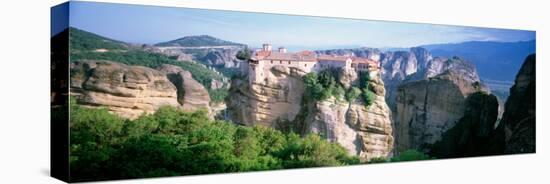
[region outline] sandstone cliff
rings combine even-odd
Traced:
[[[210,108],[209,104],[210,100],[209,94],[205,87],[200,84],[200,83],[193,79],[191,73],[173,65],[164,64],[158,69],[166,74],[168,79],[174,84],[178,92],[178,101],[182,106],[183,109],[189,111],[195,111],[200,109],[204,109],[208,111]]]
[[[246,77],[233,79],[229,93],[229,100],[227,105],[229,109],[229,116],[234,122],[246,125],[255,125],[257,124],[266,126],[275,127],[275,121],[278,119],[293,121],[300,110],[302,98],[304,91],[304,83],[302,79],[303,72],[295,68],[274,67],[269,71],[263,74],[267,77],[260,83],[250,83]]]
[[[527,57],[516,77],[515,84],[510,90],[510,96],[506,102],[505,109],[502,119],[499,126],[504,129],[505,141],[505,153],[534,153],[536,150],[536,72],[536,56],[533,54]]]
[[[385,101],[385,93],[384,84],[380,77],[377,77],[369,80],[369,85],[376,95],[375,99],[371,105],[366,106],[361,100],[357,99],[351,102],[337,100],[333,98],[327,100],[311,102],[313,104],[308,106],[307,114],[303,122],[305,122],[304,133],[316,133],[324,136],[329,140],[338,143],[348,150],[349,153],[360,156],[363,160],[369,160],[382,157],[384,158],[391,157],[394,143],[391,119],[391,112]]]
[[[472,79],[470,75],[466,75],[460,70],[449,69],[443,73],[429,79],[404,83],[398,87],[397,92],[396,105],[396,109],[394,118],[396,143],[396,153],[409,149],[416,149],[429,153],[431,145],[440,140],[443,133],[455,126],[458,120],[464,116],[465,111],[466,99],[470,94],[481,91],[487,92],[488,90],[483,87],[480,82]]]
[[[392,51],[383,52],[377,49],[370,48],[348,49],[340,49],[317,51],[315,52],[323,54],[346,55],[352,55],[360,57],[365,57],[380,62],[381,71],[380,69],[381,77],[385,84],[385,88],[387,91],[386,96],[386,101],[392,111],[395,111],[396,88],[406,80],[411,81],[411,75],[417,76],[412,79],[417,80],[427,79],[424,75],[418,73],[424,73],[429,65],[436,66],[447,59],[443,58],[434,58],[426,49],[419,47],[413,47],[406,51]],[[443,68],[440,68],[439,73],[431,72],[434,74],[438,74],[442,72]],[[436,76],[433,75],[429,77]]]
[[[393,146],[392,128],[390,119],[391,113],[385,102],[385,93],[384,84],[379,75],[369,81],[369,85],[376,94],[376,100],[368,107],[359,100],[348,102],[331,98],[321,101],[314,100],[308,101],[304,99],[305,85],[302,78],[306,74],[295,68],[280,67],[276,66],[264,73],[267,79],[259,83],[250,83],[246,77],[233,80],[230,91],[230,97],[228,102],[229,118],[235,122],[246,125],[260,125],[278,128],[291,126],[294,131],[302,134],[315,133],[319,134],[331,141],[337,142],[346,148],[350,154],[359,156],[367,160],[377,157],[391,157]],[[352,70],[340,72],[339,83],[348,88],[358,80],[357,73]]]
[[[450,129],[442,134],[442,138],[434,144],[430,151],[430,155],[439,158],[452,158],[474,156],[478,156],[502,154],[502,148],[503,139],[495,128],[495,124],[498,116],[498,107],[499,105],[496,96],[481,92],[475,92],[466,98],[464,116]]]
[[[494,95],[478,92],[471,95],[466,99],[466,103],[464,116],[458,121],[454,127],[444,133],[441,140],[436,142],[430,150],[430,155],[440,158],[448,158],[470,156],[494,155],[516,153],[534,153],[536,148],[535,111],[536,106],[535,97],[535,93],[536,89],[535,84],[535,55],[528,56],[518,74],[514,85],[510,90],[510,96],[506,102],[504,115],[496,128],[494,123],[497,123],[498,113],[498,100]]]
[[[76,98],[78,103],[90,107],[106,106],[110,111],[123,117],[133,119],[138,117],[144,113],[151,113],[163,106],[174,106],[189,110],[193,110],[199,108],[206,108],[208,111],[208,92],[199,83],[192,79],[189,73],[176,67],[171,67],[172,71],[164,70],[180,77],[181,83],[172,83],[168,78],[165,72],[141,66],[131,66],[109,61],[80,61],[71,63],[71,77],[70,81],[71,95]],[[179,73],[174,74],[175,70]]]

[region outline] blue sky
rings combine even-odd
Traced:
[[[356,47],[360,46],[375,47],[407,47],[438,43],[455,43],[467,41],[495,41],[510,42],[531,40],[535,39],[535,31],[529,31],[452,26],[362,20],[285,15],[208,10],[131,5],[85,2],[71,2],[70,17],[70,25],[74,27],[115,39],[127,42],[152,44],[192,35],[210,35],[222,39],[247,44],[253,47],[257,47],[264,43],[271,43],[276,46],[284,45],[288,47],[303,48]]]

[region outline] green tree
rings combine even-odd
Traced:
[[[367,107],[371,105],[372,105],[372,104],[376,98],[376,94],[367,88],[365,88],[362,90],[362,94],[363,100],[364,102]]]
[[[190,113],[171,107],[162,107],[153,114],[145,114],[134,120],[124,120],[102,108],[94,109],[84,108],[76,105],[73,100],[70,119],[71,123],[70,164],[72,178],[76,181],[82,181],[102,179],[115,179],[196,174],[234,172],[306,167],[350,165],[359,163],[359,159],[354,156],[349,156],[343,147],[335,143],[331,143],[314,134],[307,135],[303,138],[293,133],[287,134],[269,127],[252,127],[240,126],[224,121],[211,121],[204,110]]]
[[[348,102],[352,102],[356,99],[358,98],[361,93],[361,90],[359,88],[355,87],[351,87],[345,95],[345,97]]]
[[[252,52],[247,48],[249,47],[245,47],[244,49],[237,52],[236,57],[237,58],[241,60],[245,60],[246,61],[250,59],[251,58],[251,54]]]

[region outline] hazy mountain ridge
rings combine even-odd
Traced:
[[[244,44],[237,43],[216,38],[212,36],[206,35],[199,35],[195,36],[187,36],[177,39],[165,42],[158,43],[153,46],[166,47],[170,46],[181,47],[193,47],[214,46],[244,46]]]
[[[530,41],[508,42],[480,41],[474,41],[458,43],[422,45],[421,47],[428,49],[435,57],[446,57],[459,56],[468,60],[475,64],[482,78],[504,81],[513,81],[516,72],[520,69],[522,62],[526,56],[535,52],[536,44],[535,39]]]

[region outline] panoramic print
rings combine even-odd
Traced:
[[[52,92],[52,115],[68,113],[68,164],[70,181],[85,181],[223,173],[383,163],[525,153],[535,153],[535,91],[536,39],[534,31],[379,21],[165,7],[86,2],[70,2],[67,6],[69,24],[52,29],[52,56],[68,57],[69,79],[52,73],[52,89],[66,89],[69,93]],[[67,52],[55,51],[54,44],[67,48]],[[52,61],[53,66],[64,67]],[[58,101],[64,95],[69,99]]]

